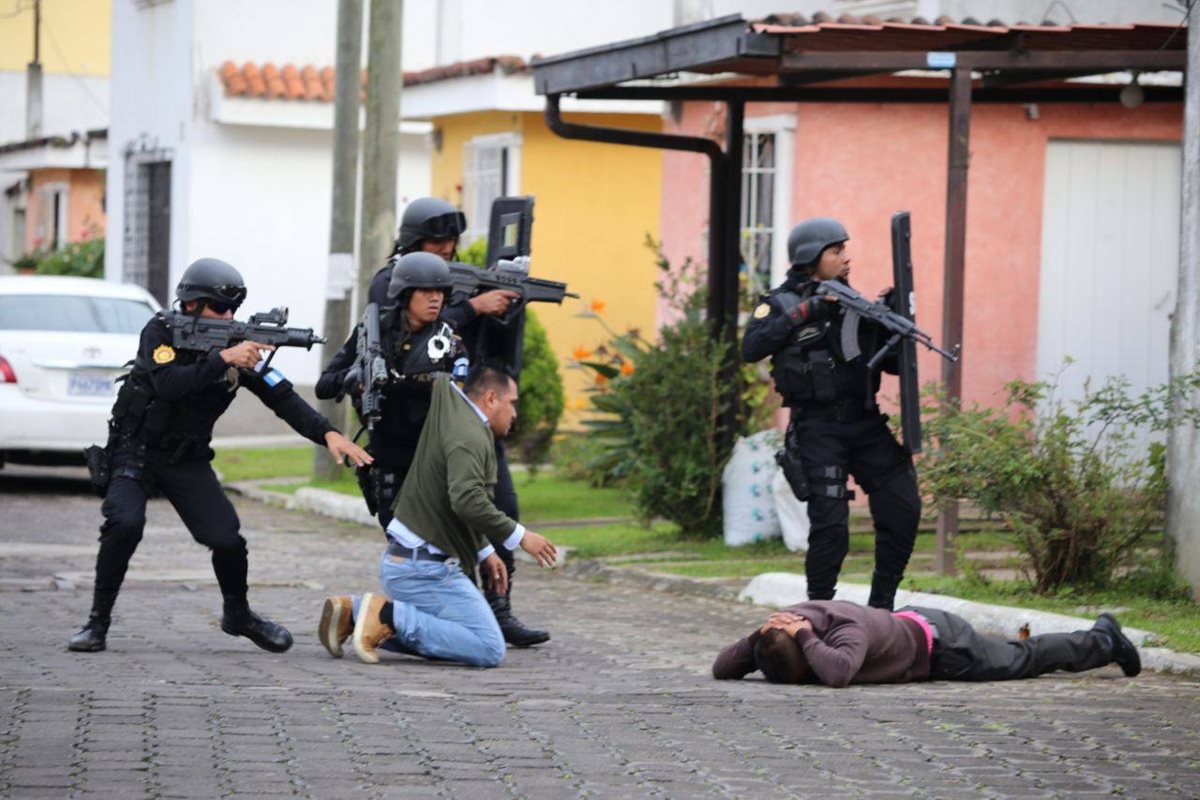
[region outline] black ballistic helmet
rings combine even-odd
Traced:
[[[431,197],[423,197],[415,200],[408,204],[403,214],[396,244],[397,251],[403,253],[415,246],[424,239],[450,239],[460,236],[466,229],[466,219],[464,214],[448,202],[439,198]]]
[[[388,288],[388,297],[395,302],[412,289],[440,289],[448,294],[451,290],[453,283],[450,268],[446,261],[433,253],[421,252],[415,252],[392,258],[393,267]]]
[[[241,274],[231,265],[221,260],[213,258],[202,258],[193,262],[185,271],[176,289],[176,296],[180,302],[207,300],[229,304],[236,308],[244,301],[247,291]]]
[[[850,238],[844,226],[837,220],[826,217],[815,217],[803,221],[794,227],[789,234],[787,244],[790,263],[795,266],[808,265],[815,261],[827,247],[844,242]]]

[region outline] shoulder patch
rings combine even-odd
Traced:
[[[769,315],[771,310],[770,305],[764,301],[758,305],[754,310],[753,315],[755,319],[760,319]]]
[[[153,360],[156,364],[166,364],[171,362],[176,358],[176,353],[173,347],[167,344],[163,344],[154,349],[152,356]]]

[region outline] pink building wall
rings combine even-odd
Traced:
[[[1149,103],[1131,111],[1116,104],[1042,104],[1034,121],[1020,105],[975,104],[971,121],[963,356],[963,391],[966,402],[992,402],[1012,378],[1032,379],[1035,373],[1044,167],[1048,141],[1055,139],[1179,141],[1182,128],[1182,105],[1175,103]],[[795,114],[791,218],[778,225],[784,232],[801,219],[819,215],[839,218],[851,233],[852,284],[869,297],[890,285],[890,217],[897,210],[911,210],[918,324],[941,341],[943,258],[948,121],[947,106],[934,104],[754,104],[747,106],[746,118],[783,113]],[[665,253],[674,265],[689,256],[704,262],[706,251],[708,165],[704,156],[667,151],[664,156],[662,236]],[[724,128],[711,103],[686,103],[679,124],[668,121],[663,131],[700,135]],[[923,383],[940,377],[940,357],[922,351],[920,369]],[[895,384],[887,379],[881,395],[895,395]]]

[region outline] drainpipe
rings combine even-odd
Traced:
[[[560,95],[547,95],[545,117],[549,128],[559,136],[570,139],[701,153],[708,157],[710,166],[707,317],[716,324],[714,334],[736,345],[737,321],[739,240],[738,229],[740,211],[742,126],[744,106],[739,100],[728,102],[727,152],[712,139],[565,122],[560,115]],[[731,442],[735,432],[739,401],[737,374],[737,360],[735,355],[724,371],[722,382],[728,389],[724,429]]]

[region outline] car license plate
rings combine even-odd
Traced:
[[[95,397],[112,397],[114,390],[114,381],[106,372],[96,372],[78,371],[70,373],[67,390],[69,395]]]

